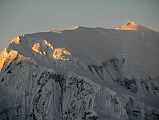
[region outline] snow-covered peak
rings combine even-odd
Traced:
[[[122,26],[116,28],[114,29],[123,30],[139,30],[148,29],[146,27],[140,24],[135,21],[129,21],[128,23]]]
[[[150,31],[143,26],[133,21],[131,21],[119,30],[98,28],[74,27],[67,29],[48,32],[43,32],[30,34],[26,34],[22,36],[16,36],[9,45],[5,48],[0,56],[0,97],[0,120],[9,119],[18,119],[20,120],[24,118],[27,120],[33,119],[40,120],[44,119],[49,120],[53,119],[58,120],[66,119],[77,120],[107,120],[129,120],[133,119],[138,120],[149,120],[158,119],[159,113],[159,81],[159,61],[159,34],[156,32]]]
[[[65,30],[75,30],[80,28],[80,26],[73,25],[75,26],[69,26],[63,29],[56,29],[52,30],[52,32],[59,33],[61,33]]]
[[[159,59],[157,55],[158,53],[158,43],[159,35],[154,32],[147,32],[143,33],[131,31],[128,32],[111,29],[97,28],[90,28],[78,26],[75,26],[68,29],[63,29],[62,34],[57,34],[57,31],[45,32],[36,33],[30,34],[26,34],[22,36],[16,36],[12,41],[6,48],[7,54],[12,50],[16,51],[20,54],[26,57],[29,57],[37,62],[37,64],[51,68],[53,68],[55,63],[61,63],[66,64],[70,64],[74,67],[79,64],[78,62],[80,61],[80,66],[82,63],[82,67],[91,64],[99,64],[106,60],[104,59],[116,56],[127,58],[131,63],[134,58],[138,61],[142,61],[141,58],[148,62],[154,60],[155,64],[149,64],[155,67]],[[127,28],[128,30],[132,29],[143,28],[147,28],[133,21],[130,22],[120,28],[121,29]],[[141,66],[147,67],[141,72],[145,72],[148,67],[144,65],[147,64],[141,62]],[[156,74],[158,72],[157,70],[158,66],[154,68],[152,73]],[[71,66],[67,68],[72,70]],[[139,72],[135,74],[137,74],[140,76]],[[136,65],[136,62],[132,63]],[[150,60],[154,57],[155,59]]]
[[[81,27],[79,26],[70,26],[65,29],[67,30],[75,30]]]

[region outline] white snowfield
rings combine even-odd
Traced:
[[[148,28],[133,21],[131,21],[123,26],[114,29],[94,28],[89,28],[78,26],[73,26],[63,30],[53,30],[49,32],[45,32],[26,34],[22,36],[16,36],[8,46],[4,49],[0,55],[0,120],[11,120],[15,119],[20,120],[155,120],[159,119],[159,33]]]

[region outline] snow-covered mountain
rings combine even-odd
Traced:
[[[159,38],[159,33],[145,27],[133,21],[131,21],[123,26],[113,29],[93,28],[89,28],[78,26],[74,26],[64,30],[53,30],[49,32],[43,32],[30,34],[26,34],[21,36],[16,36],[8,46],[4,49],[0,55],[0,120],[72,120],[155,120],[159,119]]]

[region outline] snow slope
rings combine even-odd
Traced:
[[[71,27],[65,30],[53,30],[49,32],[43,32],[30,34],[26,34],[22,36],[16,36],[0,55],[0,96],[0,119],[16,119],[20,120],[24,119],[43,120],[98,120],[96,119],[103,120],[153,120],[159,119],[159,38],[159,33],[151,30],[131,20],[128,24],[115,29],[89,28],[78,26]]]

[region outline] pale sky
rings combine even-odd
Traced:
[[[159,0],[0,0],[0,51],[7,45],[8,45],[12,38],[17,35],[22,35],[28,33],[47,31],[51,31],[52,29],[59,28],[64,28],[69,26],[76,25],[88,27],[93,27],[114,28],[120,26],[126,23],[131,20],[134,20],[150,28],[159,32]]]

